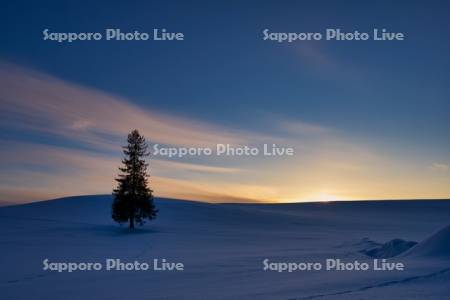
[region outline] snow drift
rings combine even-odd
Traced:
[[[372,248],[365,250],[360,251],[370,257],[377,258],[389,258],[394,257],[406,251],[412,247],[417,244],[417,242],[411,241],[407,241],[400,239],[393,239],[378,247]]]
[[[441,258],[450,259],[450,225],[448,225],[420,243],[415,246],[405,253],[405,256],[418,257],[426,257]]]

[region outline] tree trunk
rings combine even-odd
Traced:
[[[129,219],[129,227],[130,229],[134,229],[135,228],[134,223],[134,216],[131,216]]]

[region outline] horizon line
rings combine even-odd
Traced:
[[[159,196],[153,198],[155,199],[177,201],[181,201],[212,204],[227,205],[239,204],[237,205],[275,205],[298,204],[302,204],[321,203],[326,204],[342,202],[377,202],[400,201],[450,201],[450,197],[446,198],[410,198],[376,199],[361,199],[351,200],[347,199],[339,200],[322,201],[318,200],[308,200],[291,202],[271,201],[261,201],[225,202],[212,202],[204,200],[196,200],[184,198],[178,198]],[[112,197],[112,194],[87,194],[85,195],[70,195],[61,197],[46,199],[34,200],[21,202],[21,201],[16,202],[14,201],[0,200],[0,207],[7,207],[14,206],[25,205],[42,202],[54,201],[72,198],[91,197],[108,196]]]

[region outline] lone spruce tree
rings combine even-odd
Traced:
[[[147,145],[144,137],[139,134],[138,130],[133,130],[128,136],[128,145],[123,148],[124,157],[122,160],[123,166],[119,168],[121,172],[116,179],[118,185],[113,191],[114,200],[112,206],[112,218],[117,222],[122,223],[129,222],[129,229],[135,229],[135,223],[143,225],[146,218],[150,220],[155,218],[158,211],[154,205],[152,191],[148,186],[147,178],[149,177],[147,170],[148,165],[144,158],[150,154],[147,151]]]

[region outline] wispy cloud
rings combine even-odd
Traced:
[[[131,129],[139,128],[147,138],[156,143],[175,145],[208,146],[219,142],[224,143],[237,144],[246,142],[246,137],[242,134],[200,122],[170,115],[140,107],[123,98],[64,81],[42,73],[25,69],[6,63],[0,63],[0,85],[1,97],[0,108],[2,112],[3,126],[14,126],[21,129],[37,131],[79,140],[88,144],[106,146],[121,140]]]
[[[321,135],[329,133],[333,132],[332,131],[332,129],[327,127],[316,125],[318,124],[312,124],[296,120],[281,120],[279,123],[280,127],[288,133],[296,135]]]
[[[434,163],[429,166],[429,167],[432,171],[441,172],[449,172],[450,170],[450,165],[445,163]]]

